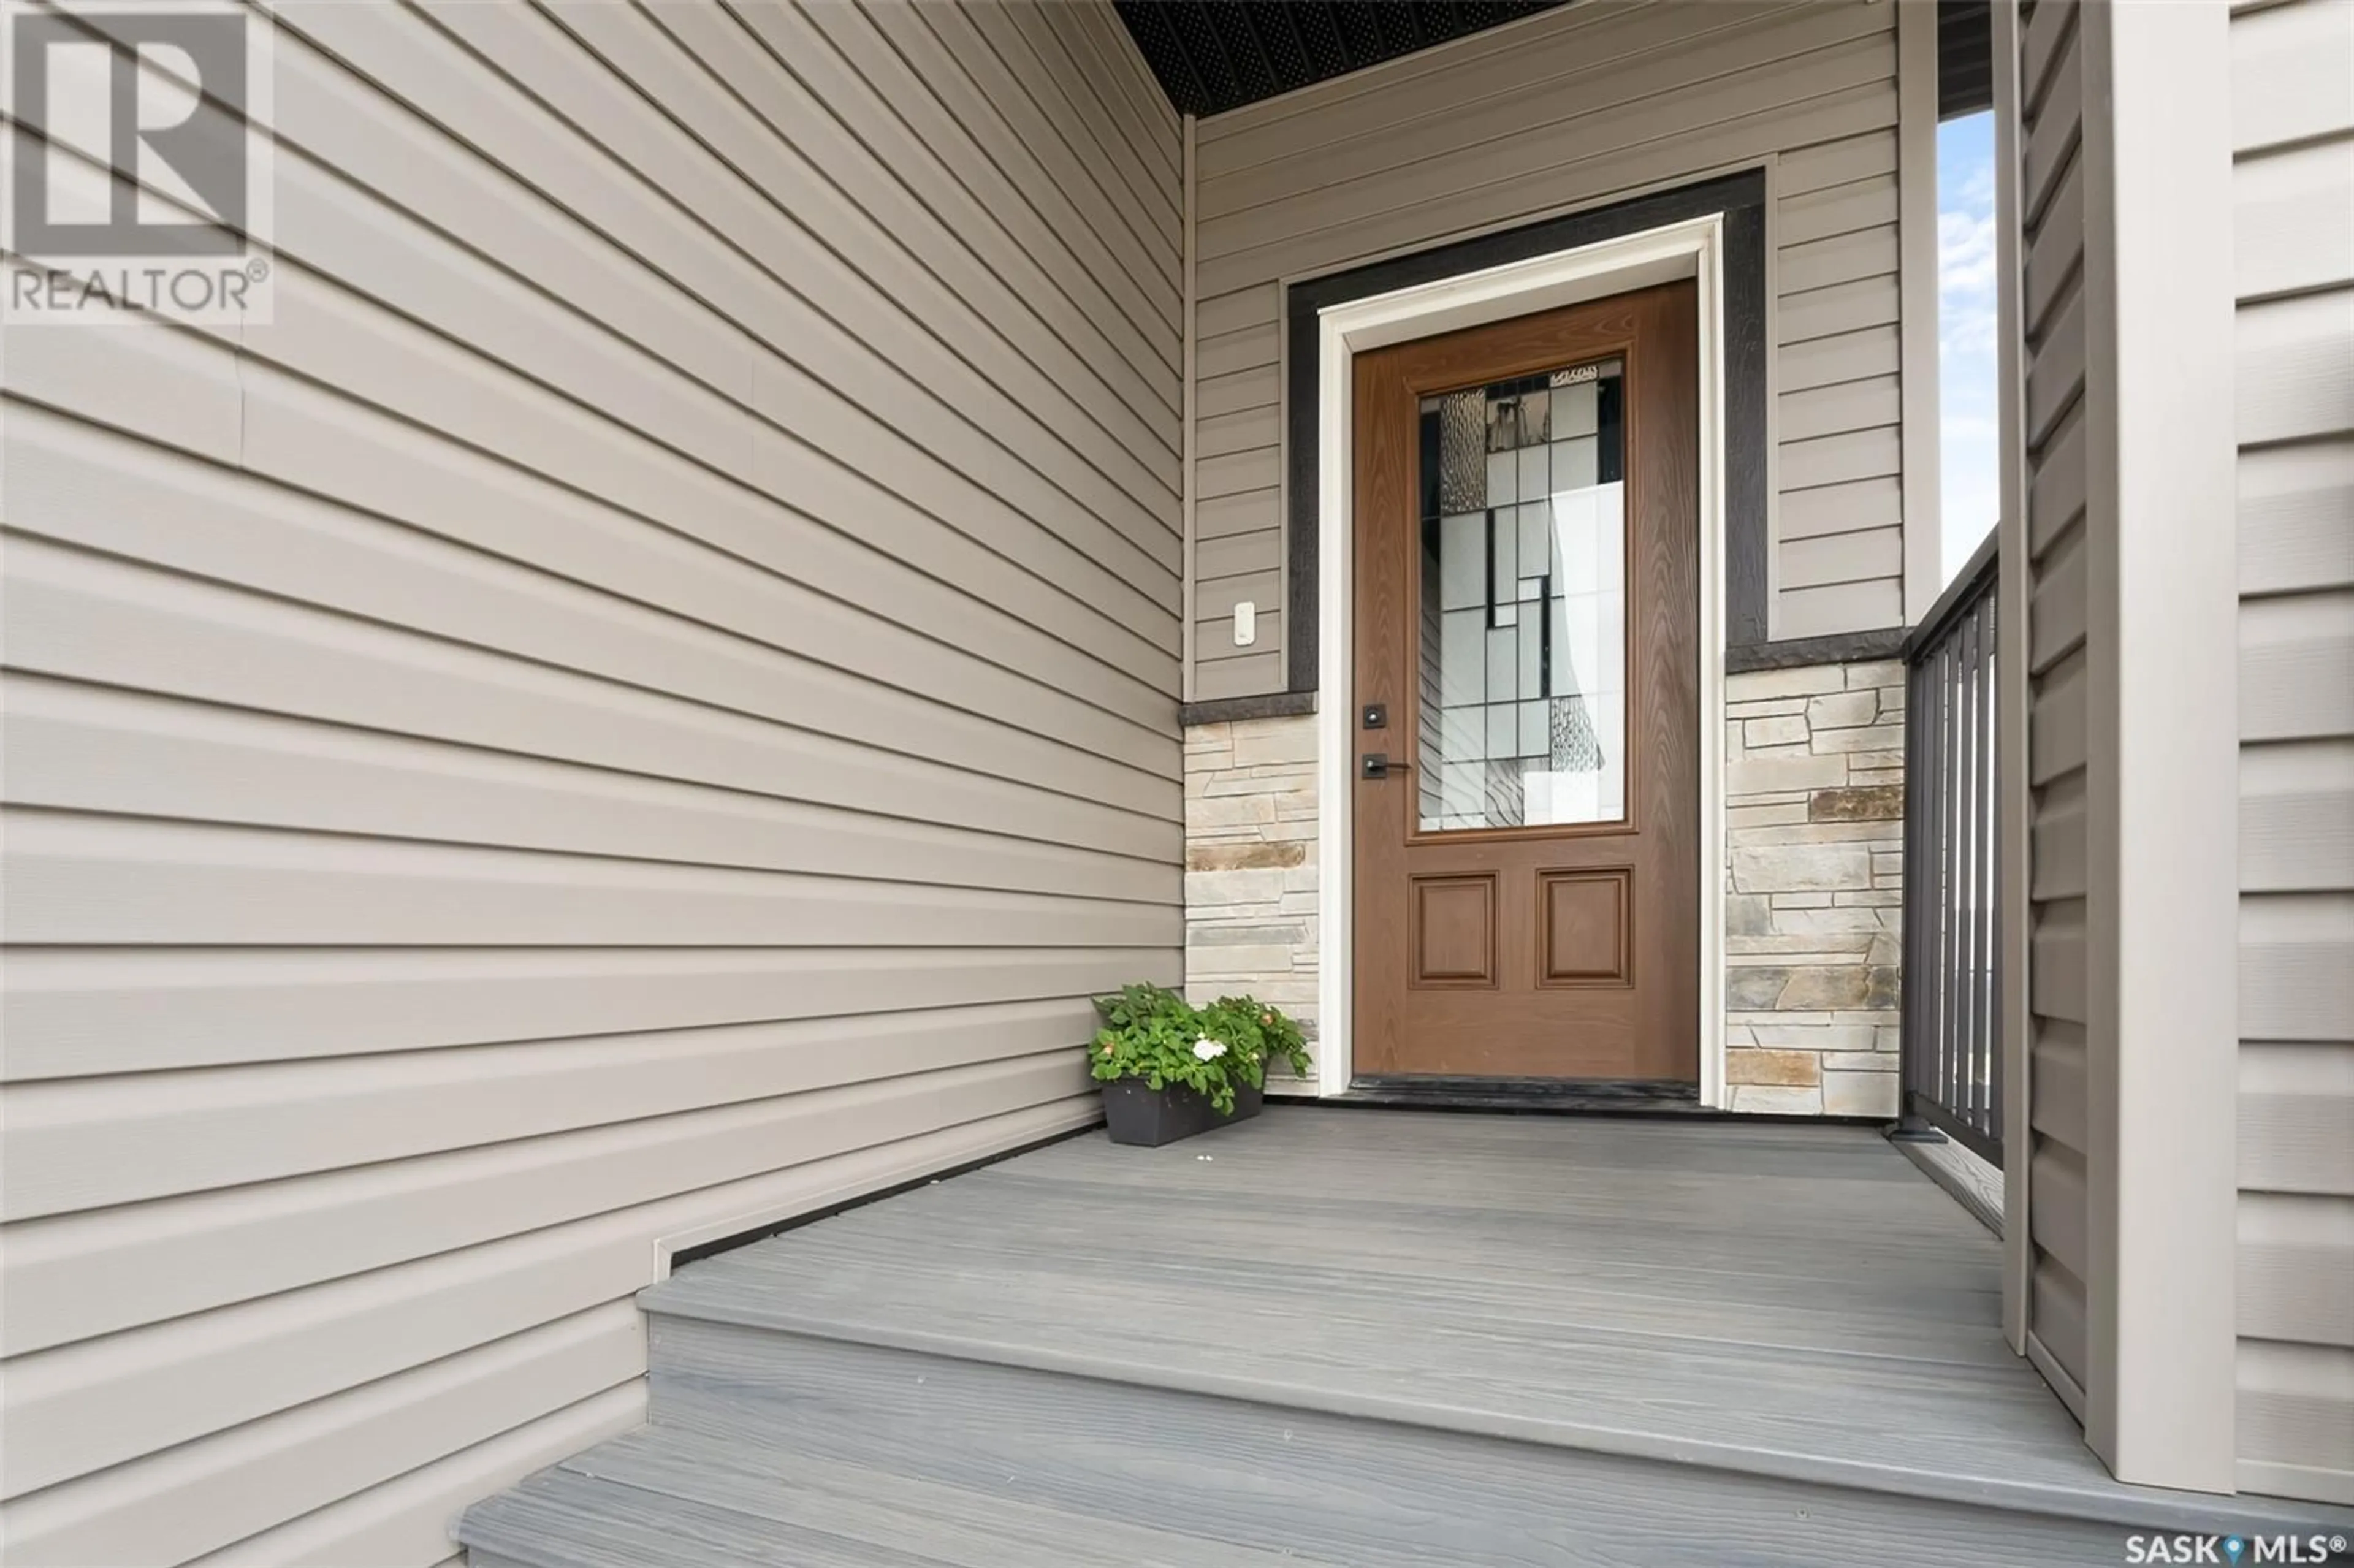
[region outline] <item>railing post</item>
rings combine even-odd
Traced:
[[[1919,982],[1927,973],[1918,873],[1925,859],[1924,847],[1929,826],[1923,800],[1926,792],[1926,730],[1931,681],[1908,649],[1906,681],[1903,865],[1899,1000],[1900,1029],[1900,1086],[1898,1123],[1889,1136],[1895,1140],[1941,1143],[1947,1140],[1920,1116],[1915,1104],[1917,1087],[1929,1080],[1924,989]]]

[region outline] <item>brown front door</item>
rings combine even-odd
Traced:
[[[1363,354],[1355,359],[1354,980],[1354,1064],[1357,1074],[1695,1082],[1698,1075],[1698,493],[1695,288],[1681,282]]]

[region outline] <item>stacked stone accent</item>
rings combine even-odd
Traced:
[[[1735,1111],[1894,1117],[1897,1108],[1903,789],[1904,667],[1899,662],[1740,673],[1727,678],[1726,793],[1730,876],[1727,912],[1727,1081]]]
[[[1739,673],[1727,678],[1727,1082],[1734,1111],[1893,1118],[1897,1107],[1903,785],[1904,667],[1889,662]],[[1301,715],[1197,725],[1185,733],[1187,991],[1195,1001],[1246,992],[1284,1008],[1316,1039],[1319,961],[1316,720]],[[1309,1090],[1277,1079],[1271,1088]]]
[[[1185,738],[1187,993],[1198,1004],[1224,995],[1248,994],[1281,1008],[1300,1022],[1315,1046],[1319,975],[1318,850],[1315,718],[1298,715],[1206,724],[1187,729]],[[1309,1092],[1312,1086],[1275,1076],[1269,1090]]]

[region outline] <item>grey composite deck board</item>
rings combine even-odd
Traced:
[[[1891,1542],[1905,1541],[1915,1561],[1960,1568],[2116,1562],[2122,1540],[2115,1527],[1731,1474],[1698,1478],[1685,1467],[993,1366],[762,1335],[807,1357],[777,1401],[734,1385],[669,1383],[653,1426],[591,1451],[522,1489],[523,1508],[504,1498],[470,1513],[464,1538],[537,1568],[678,1568],[706,1563],[952,1563],[966,1568],[1115,1563],[1252,1568],[1277,1561],[1397,1568],[1437,1563],[1580,1568],[1735,1563],[1789,1568],[1885,1563]],[[875,1558],[877,1547],[914,1555]]]
[[[949,1552],[957,1563],[975,1568],[1030,1568],[1048,1557],[1060,1568],[1121,1568],[1145,1562],[1193,1568],[1271,1568],[1278,1563],[1340,1561],[1268,1551],[1187,1531],[1135,1523],[1103,1508],[1094,1496],[1066,1497],[1051,1505],[1017,1495],[992,1478],[977,1487],[952,1485],[899,1469],[825,1457],[811,1447],[773,1442],[764,1412],[702,1422],[684,1422],[620,1438],[566,1463],[568,1473],[769,1519],[819,1523],[831,1532],[898,1550]]]
[[[560,1471],[541,1477],[470,1512],[460,1538],[469,1546],[524,1563],[608,1564],[651,1568],[656,1565],[725,1563],[749,1568],[798,1568],[818,1562],[843,1568],[943,1568],[946,1560],[888,1549],[781,1521],[748,1516],[630,1487],[593,1482]]]
[[[1999,1238],[2003,1231],[2003,1172],[1956,1141],[1925,1142],[1907,1141],[1899,1146],[1910,1160]]]
[[[1951,1561],[1997,1563],[2096,1561],[2116,1555],[2114,1531],[2076,1522],[2031,1521],[1961,1506],[1673,1466],[1164,1390],[766,1336],[801,1357],[781,1420],[741,1386],[667,1385],[657,1433],[695,1434],[731,1446],[772,1435],[759,1462],[793,1476],[808,1456],[1098,1515],[1135,1527],[1213,1534],[1231,1544],[1373,1568],[1438,1563],[1566,1565],[1747,1562],[1778,1563],[1883,1563],[1892,1539],[1969,1542]]]
[[[1999,1251],[1987,1233],[1882,1140],[1864,1130],[1285,1108],[1209,1139],[1157,1150],[1118,1149],[1093,1134],[694,1266],[642,1297],[654,1319],[656,1409],[683,1379],[759,1386],[771,1397],[827,1374],[828,1354],[856,1345],[1731,1470],[2098,1518],[2206,1520],[2205,1503],[2111,1482],[2057,1401],[1999,1340]]]
[[[641,1297],[651,1313],[652,1420],[468,1512],[460,1532],[482,1568],[681,1568],[712,1563],[1027,1568],[1030,1563],[1464,1565],[1884,1564],[1901,1542],[1906,1561],[1978,1567],[2121,1561],[2128,1531],[2312,1527],[2315,1510],[2116,1486],[2104,1476],[2054,1397],[1999,1341],[1998,1249],[1987,1233],[1875,1134],[1850,1128],[1284,1107],[1216,1135],[1157,1150],[1117,1149],[1093,1132],[691,1265]]]

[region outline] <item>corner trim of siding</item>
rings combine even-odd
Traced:
[[[2089,1219],[2087,1441],[2123,1482],[2225,1493],[2235,1489],[2237,1134],[2224,1107],[2236,1100],[2238,893],[2238,618],[2235,529],[2237,454],[2233,429],[2213,411],[2232,405],[2231,357],[2211,355],[2196,378],[2183,374],[2185,352],[2232,341],[2234,318],[2232,211],[2232,106],[2227,94],[2183,94],[2180,86],[2231,53],[2224,7],[2088,4],[2079,16],[2084,101],[2087,640]],[[2158,984],[2153,977],[2202,974],[2196,986]]]
[[[2082,1423],[2085,1412],[2085,1393],[2057,1359],[2045,1348],[2041,1340],[2030,1335],[2025,1340],[2024,1355],[2041,1375],[2069,1410]]]
[[[1898,57],[1899,307],[1901,385],[1901,501],[1903,620],[1918,625],[1943,587],[1940,457],[1937,142],[1940,89],[1938,64],[1939,10],[1932,6],[1899,5],[1896,18]]]
[[[1198,346],[1196,118],[1189,113],[1182,120],[1182,408],[1181,488],[1182,641],[1181,663],[1181,693],[1189,704],[1195,694],[1196,629],[1195,609],[1198,483],[1198,378],[1196,373]]]
[[[2005,1083],[2005,1148],[2020,1151],[2005,1171],[2002,1314],[2005,1338],[2016,1353],[2030,1356],[2029,1279],[2032,1258],[2029,1202],[2032,1142],[2030,981],[2032,923],[2028,767],[2030,683],[2027,669],[2028,546],[2023,429],[2023,346],[2020,335],[2021,235],[2018,191],[2020,150],[2020,23],[2016,0],[1997,0],[1991,20],[1996,184],[1998,401],[1998,546],[2000,563],[1997,609],[1999,853],[1997,881],[2001,948],[1997,957],[1997,985]]]

